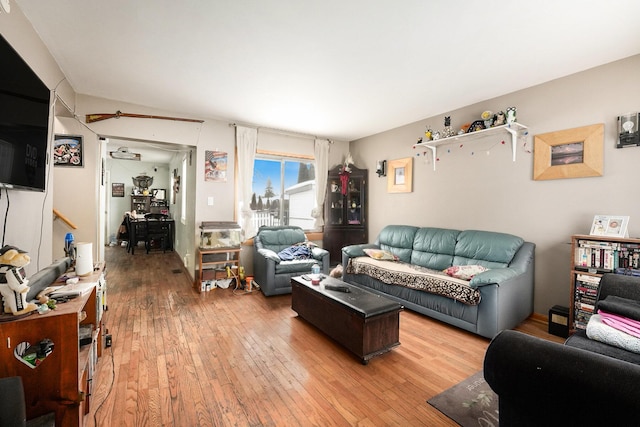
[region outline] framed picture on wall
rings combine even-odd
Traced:
[[[124,197],[125,190],[125,186],[124,183],[112,183],[112,197]]]
[[[228,155],[226,152],[214,151],[205,151],[205,181],[226,182],[227,178],[227,161]]]
[[[412,168],[413,158],[411,157],[400,159],[388,161],[387,182],[387,191],[390,193],[397,193],[412,192]]]
[[[61,135],[54,135],[54,145],[53,152],[54,166],[77,167],[83,167],[83,136]]]

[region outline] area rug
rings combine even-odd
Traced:
[[[484,380],[483,372],[480,371],[458,384],[448,389],[427,401],[431,405],[463,427],[486,426],[498,426],[498,397]]]

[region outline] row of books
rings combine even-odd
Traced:
[[[613,242],[585,240],[578,240],[578,246],[574,254],[574,264],[577,269],[595,269],[607,271],[632,270],[640,270],[640,244],[633,243]]]
[[[575,280],[574,305],[574,326],[578,329],[585,329],[590,318],[594,311],[600,278],[599,276],[595,276],[584,274],[577,274]]]

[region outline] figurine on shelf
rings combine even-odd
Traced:
[[[506,110],[506,121],[508,125],[517,121],[516,116],[516,107],[508,107]]]
[[[454,133],[451,127],[451,117],[449,116],[445,116],[444,121],[444,128],[442,132],[441,137],[444,138],[450,137],[454,135]]]
[[[0,292],[2,296],[4,308],[4,313],[11,313],[14,315],[19,315],[28,313],[37,309],[35,304],[27,302],[26,296],[29,290],[29,281],[26,277],[24,267],[30,263],[30,257],[26,252],[15,247],[7,245],[0,249]]]
[[[486,110],[488,111],[484,111],[481,115],[481,117],[484,123],[485,129],[487,129],[493,126],[494,124],[494,115],[492,111]]]
[[[506,117],[504,112],[502,111],[501,111],[496,114],[494,122],[494,126],[500,126],[505,124],[506,122]]]
[[[350,165],[353,164],[353,159],[350,153],[348,153],[343,164],[339,175],[341,183],[341,191],[342,195],[347,195],[347,188],[351,171]]]
[[[425,140],[428,141],[432,140],[432,135],[433,133],[430,127],[431,126],[427,126],[427,128],[425,132]]]

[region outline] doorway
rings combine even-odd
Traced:
[[[111,137],[100,137],[105,143],[105,171],[104,236],[106,244],[110,246],[122,245],[122,241],[119,237],[125,213],[137,209],[141,214],[144,209],[136,203],[139,199],[153,201],[154,208],[163,209],[176,221],[174,249],[180,254],[189,253],[189,236],[194,235],[194,230],[188,230],[193,221],[180,221],[184,211],[194,213],[195,198],[187,198],[184,204],[181,198],[176,198],[172,190],[175,178],[175,171],[181,168],[182,158],[195,154],[196,148],[182,145]],[[195,180],[189,180],[182,183],[180,191],[193,194],[195,189],[190,187],[189,182],[195,187]]]

